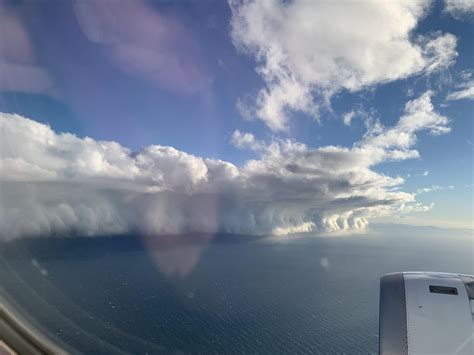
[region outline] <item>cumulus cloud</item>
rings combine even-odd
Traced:
[[[272,139],[268,144],[247,133],[235,132],[231,141],[239,148],[254,150],[258,156],[239,167],[225,161],[201,158],[166,146],[155,145],[133,152],[115,142],[81,138],[72,134],[55,132],[47,125],[16,115],[0,113],[0,239],[7,240],[23,236],[39,236],[61,234],[99,235],[124,233],[134,231],[149,235],[195,232],[211,233],[218,232],[253,234],[279,234],[323,230],[328,231],[365,227],[370,217],[424,209],[414,201],[414,195],[399,190],[404,179],[376,173],[371,167],[385,161],[413,158],[419,155],[413,148],[419,131],[426,130],[435,135],[448,132],[448,120],[434,111],[430,101],[430,92],[407,103],[404,114],[394,127],[387,128],[378,123],[354,147],[327,146],[314,149],[290,139]]]
[[[231,140],[232,144],[236,147],[240,149],[249,149],[255,151],[259,151],[265,149],[266,147],[265,143],[261,141],[257,140],[253,134],[247,132],[243,133],[239,130],[235,130],[232,135]]]
[[[255,57],[258,64],[257,71],[265,83],[265,87],[259,92],[254,101],[239,101],[239,109],[248,116],[250,111],[275,131],[287,130],[289,111],[299,111],[317,117],[321,106],[328,106],[333,95],[342,90],[354,92],[365,88],[422,73],[430,73],[450,66],[456,58],[456,37],[448,33],[434,33],[423,36],[414,36],[413,33],[420,19],[424,17],[431,3],[424,1],[389,1],[339,2],[298,0],[289,2],[283,1],[247,1],[231,0],[232,17],[231,24],[233,41],[238,49]]]
[[[379,152],[380,156],[375,156],[372,158],[381,160],[390,159],[399,160],[409,158],[414,158],[419,156],[417,150],[408,149],[416,143],[417,136],[415,134],[422,130],[426,130],[432,135],[436,136],[450,132],[449,121],[447,117],[436,112],[431,101],[432,92],[428,91],[417,99],[406,102],[404,115],[400,119],[396,126],[385,130],[378,121],[374,126],[366,135],[362,143],[362,147],[368,147]]]

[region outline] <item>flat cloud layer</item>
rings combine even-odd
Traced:
[[[394,127],[386,128],[376,121],[361,140],[352,147],[328,146],[312,149],[293,140],[274,139],[269,143],[257,140],[251,133],[234,132],[232,141],[238,148],[255,150],[259,159],[249,160],[241,167],[223,161],[198,157],[169,147],[156,145],[133,152],[115,142],[81,138],[72,134],[55,132],[47,125],[13,114],[0,113],[0,240],[9,240],[24,236],[39,236],[76,234],[93,236],[137,231],[146,235],[194,232],[220,232],[250,234],[284,234],[296,232],[323,230],[327,231],[366,227],[369,217],[427,209],[414,201],[415,195],[399,191],[403,178],[384,176],[371,168],[380,162],[417,158],[419,153],[413,149],[419,131],[425,130],[434,135],[448,132],[448,120],[434,111],[430,98],[431,93],[427,92],[419,98],[407,103],[404,114]]]
[[[264,81],[265,86],[254,99],[238,101],[238,107],[244,116],[261,118],[273,131],[286,130],[288,123],[288,111],[299,111],[317,117],[320,106],[328,106],[331,96],[341,90],[356,91],[379,84],[405,78],[415,74],[430,73],[450,66],[456,58],[456,37],[448,33],[434,33],[422,36],[413,33],[420,19],[424,17],[429,9],[431,2],[422,0],[365,1],[361,2],[304,0],[286,1],[272,1],[266,0],[248,1],[230,0],[233,17],[231,23],[233,41],[237,48],[254,56],[259,64],[257,71]]]

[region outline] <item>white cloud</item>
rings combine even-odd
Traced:
[[[343,121],[345,125],[350,126],[354,117],[357,115],[357,112],[353,110],[350,111],[343,114]]]
[[[447,119],[434,112],[428,93],[406,104],[405,113],[394,127],[387,128],[380,125],[371,129],[363,139],[352,147],[328,146],[312,149],[291,139],[274,139],[267,144],[248,133],[235,132],[231,140],[237,147],[255,150],[259,159],[249,160],[241,167],[219,160],[201,158],[169,147],[154,145],[134,153],[115,142],[82,138],[66,133],[56,133],[48,126],[17,115],[0,114],[0,239],[13,239],[17,237],[77,233],[83,235],[118,234],[137,230],[147,235],[169,233],[204,232],[220,232],[254,234],[274,233],[279,234],[320,230],[328,231],[363,228],[371,217],[426,209],[414,200],[415,195],[400,191],[398,186],[404,182],[401,177],[391,177],[375,172],[371,167],[385,161],[418,157],[418,152],[413,149],[418,131],[427,130],[435,134],[447,132]]]
[[[447,101],[451,101],[465,99],[474,100],[474,80],[471,80],[461,84],[457,87],[457,90],[449,94],[446,98]]]
[[[474,100],[474,82],[473,75],[474,71],[469,69],[461,71],[456,75],[459,77],[458,82],[455,86],[455,90],[448,94],[445,101],[452,101],[465,99],[469,100]]]
[[[453,17],[458,18],[474,13],[474,1],[470,0],[445,0],[445,7],[444,11],[451,14]]]
[[[443,186],[436,185],[432,185],[432,186],[424,188],[417,189],[416,194],[427,193],[435,191],[443,190],[447,190],[447,189],[451,190],[455,188],[454,187],[453,185]]]
[[[235,130],[232,135],[231,140],[232,144],[236,147],[240,149],[248,149],[256,151],[259,151],[266,148],[264,143],[256,139],[254,135],[251,133],[243,133],[238,130]]]
[[[304,0],[285,1],[245,1],[231,0],[232,18],[231,23],[233,41],[237,48],[254,56],[258,63],[257,71],[267,85],[258,94],[252,106],[245,105],[245,113],[249,116],[249,108],[253,108],[254,116],[262,120],[274,131],[286,130],[288,123],[288,111],[300,111],[317,118],[320,106],[328,106],[332,95],[342,90],[356,91],[379,84],[405,78],[415,74],[428,73],[450,66],[456,57],[456,37],[450,34],[437,33],[426,36],[412,36],[418,22],[427,13],[430,3],[425,1],[389,1],[339,2]]]
[[[362,142],[361,149],[369,149],[373,151],[371,158],[376,162],[389,159],[392,160],[399,160],[419,157],[418,151],[410,149],[416,142],[418,132],[422,130],[427,130],[430,134],[434,136],[450,132],[449,121],[447,117],[441,115],[435,111],[431,101],[432,92],[428,91],[418,98],[407,102],[404,114],[400,119],[396,126],[388,129],[383,128],[379,122],[376,123],[375,128],[369,131],[364,138]]]
[[[360,105],[356,105],[351,111],[345,112],[342,116],[343,122],[346,126],[350,126],[353,120],[357,118],[362,120],[364,124],[367,128],[374,125],[374,123],[378,121],[377,115],[374,109],[367,111]]]

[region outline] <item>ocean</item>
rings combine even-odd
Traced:
[[[70,352],[91,354],[110,353],[150,354],[155,353],[227,353],[231,354],[280,353],[365,354],[378,352],[378,301],[380,276],[388,272],[425,270],[474,274],[472,231],[396,225],[375,225],[362,234],[318,236],[302,235],[261,238],[244,236],[208,235],[167,236],[156,239],[136,236],[55,238],[21,240],[0,245],[0,276],[1,292],[24,313],[33,325],[42,329]]]

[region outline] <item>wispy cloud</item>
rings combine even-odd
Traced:
[[[451,190],[455,188],[454,187],[453,185],[443,186],[435,185],[433,185],[429,187],[421,188],[417,189],[416,194],[427,193],[435,191],[443,190],[447,190],[447,189]]]
[[[474,80],[473,80],[466,82],[459,85],[456,90],[450,93],[446,98],[447,101],[450,101],[466,99],[474,100]]]
[[[365,110],[362,105],[357,105],[350,110],[351,111],[345,112],[342,116],[343,122],[346,126],[350,126],[354,119],[361,119],[364,125],[368,128],[374,125],[378,120],[377,112],[373,109],[369,110]]]

